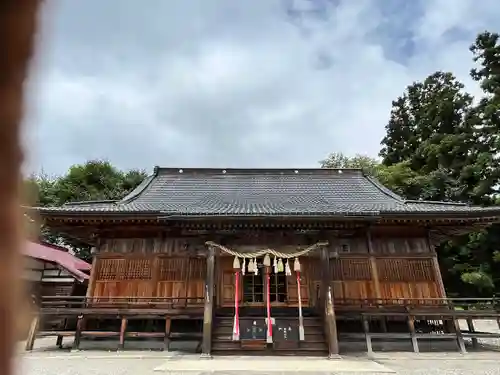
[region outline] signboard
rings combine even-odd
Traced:
[[[240,340],[266,340],[266,325],[264,319],[247,319],[243,320],[240,320]]]
[[[299,336],[298,321],[288,320],[284,320],[276,319],[276,323],[273,327],[273,345],[275,349],[291,349],[299,347]]]

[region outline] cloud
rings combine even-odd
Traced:
[[[377,154],[392,100],[402,93],[406,85],[437,70],[451,70],[476,94],[477,88],[467,75],[473,63],[468,48],[478,32],[494,27],[500,15],[500,5],[493,1],[443,0],[404,2],[396,0],[261,0],[250,2],[223,0],[215,2],[200,0],[168,1],[148,0],[147,5],[131,0],[118,0],[73,2],[58,0],[45,9],[39,56],[34,69],[28,97],[29,111],[25,126],[29,170],[63,173],[70,165],[92,158],[105,158],[122,168],[150,168],[154,165],[187,167],[313,167],[330,152]]]

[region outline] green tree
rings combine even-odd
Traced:
[[[387,187],[404,198],[409,199],[422,199],[429,200],[437,194],[435,190],[439,188],[434,184],[437,179],[433,174],[429,175],[422,175],[411,169],[409,161],[405,161],[388,166],[385,165],[375,158],[358,154],[352,157],[350,157],[342,153],[332,153],[325,159],[319,162],[322,168],[360,168],[368,175],[376,178]]]
[[[383,164],[393,169],[382,170],[386,184],[407,198],[433,200],[457,201],[479,204],[498,204],[500,176],[500,77],[500,50],[498,34],[486,32],[479,34],[471,48],[477,67],[471,70],[471,75],[480,85],[484,93],[476,105],[472,96],[464,91],[464,86],[450,73],[436,72],[421,82],[416,82],[407,87],[403,95],[394,102],[380,154]],[[441,245],[439,249],[440,260],[447,270],[443,276],[450,292],[465,293],[469,295],[487,294],[500,286],[499,256],[495,245],[500,237],[499,226],[494,226],[489,229],[472,234]]]
[[[480,135],[476,132],[479,121],[478,111],[473,107],[473,97],[464,91],[464,86],[450,73],[436,72],[428,77],[422,82],[416,82],[406,88],[402,96],[393,102],[393,106],[380,153],[384,165],[389,166],[404,162],[416,173],[427,176],[434,188],[427,190],[425,199],[481,203],[485,195],[477,190],[477,186],[484,178],[483,168],[484,164],[484,155],[476,147]]]
[[[477,130],[481,137],[481,141],[477,146],[481,153],[484,161],[483,178],[483,183],[478,186],[477,193],[496,197],[497,198],[500,192],[498,182],[500,178],[500,65],[500,45],[499,34],[487,32],[483,32],[477,36],[475,42],[471,45],[470,49],[473,54],[473,58],[477,66],[471,70],[471,77],[479,84],[483,91],[483,96],[480,100],[476,110],[481,114],[481,121]]]
[[[478,35],[471,49],[476,67],[470,71],[472,78],[478,82],[483,91],[483,96],[477,100],[464,90],[464,85],[455,78],[452,73],[436,72],[420,82],[415,82],[407,87],[401,96],[394,101],[380,151],[381,163],[372,158],[358,155],[352,158],[339,154],[333,154],[320,163],[324,167],[359,167],[377,178],[389,188],[407,199],[453,201],[487,205],[500,204],[500,54],[499,34],[485,32]],[[497,248],[500,241],[500,225],[495,225],[488,229],[457,238],[441,245],[437,251],[445,270],[443,275],[448,292],[466,296],[489,295],[495,290],[500,291],[500,252]]]
[[[51,178],[45,175],[32,175],[24,181],[25,200],[35,206],[59,206],[70,202],[104,200],[119,200],[136,187],[146,178],[147,174],[142,170],[136,170],[122,171],[113,166],[109,161],[92,160],[85,163],[71,166],[65,175]],[[90,259],[90,248],[86,245],[56,233],[51,232],[49,228],[41,227],[40,232],[41,237],[48,242],[61,245],[70,245],[79,257],[86,260]],[[30,234],[34,233],[31,226],[35,225],[31,222],[27,224]]]
[[[376,174],[376,169],[379,167],[380,163],[377,159],[369,157],[364,155],[358,154],[352,157],[347,156],[342,153],[331,153],[328,157],[320,162],[321,168],[358,168],[362,169],[366,173],[372,175]]]
[[[470,48],[476,67],[471,70],[471,76],[480,86],[483,92],[483,97],[478,101],[477,110],[481,115],[481,122],[478,131],[481,135],[481,141],[477,147],[481,150],[484,162],[483,181],[477,188],[477,193],[486,195],[491,198],[493,204],[500,205],[500,84],[500,39],[499,34],[486,31],[478,35]],[[483,232],[478,243],[482,251],[493,257],[489,267],[496,293],[500,295],[500,252],[498,248],[500,241],[500,225],[496,224]]]
[[[83,164],[77,165],[73,165],[65,175],[58,178],[54,181],[53,185],[49,187],[52,191],[46,194],[54,199],[54,204],[61,205],[69,202],[102,200],[118,200],[122,198],[142,181],[146,176],[145,171],[133,170],[125,172],[121,171],[112,165],[109,161],[91,160]]]

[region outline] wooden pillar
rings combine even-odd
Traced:
[[[415,353],[419,353],[419,349],[417,337],[415,327],[414,321],[415,323],[415,317],[411,315],[408,316],[408,321],[407,321],[412,343],[412,346]]]
[[[214,274],[215,254],[215,250],[211,245],[208,249],[207,260],[207,270],[205,288],[205,297],[204,314],[203,327],[202,350],[202,357],[210,358],[211,356],[212,325],[213,315],[213,307],[214,285]]]
[[[80,343],[81,337],[82,328],[83,328],[84,319],[83,315],[79,315],[77,321],[74,339],[73,346],[72,350],[79,350]]]
[[[446,291],[444,285],[437,255],[430,236],[430,230],[428,230],[427,233],[427,239],[428,249],[429,251],[432,255],[433,269],[434,273],[435,281],[438,287],[439,295],[440,293],[439,298],[446,298]]]
[[[382,298],[380,284],[376,259],[371,236],[371,229],[372,228],[368,227],[366,232],[366,236],[367,246],[369,254],[369,259],[371,270],[371,274],[374,287],[377,300]]]
[[[119,339],[119,350],[124,349],[124,345],[126,332],[127,326],[127,319],[126,317],[122,317],[121,320],[120,332]]]
[[[58,334],[56,341],[56,346],[60,349],[64,348],[63,347],[63,337],[65,336],[59,335]],[[67,328],[68,324],[68,320],[66,317],[63,321],[62,327],[65,331]]]
[[[92,247],[91,252],[93,256],[92,261],[92,266],[90,272],[90,277],[88,281],[85,299],[82,307],[91,307],[94,303],[94,291],[98,273],[99,263],[96,247]],[[87,325],[87,321],[83,320],[81,329],[85,329]],[[98,238],[98,247],[100,243],[100,241]],[[71,306],[74,307],[76,306]]]
[[[367,317],[363,315],[362,320],[363,330],[365,334],[366,345],[367,349],[367,353],[368,357],[372,357],[373,355],[373,350],[371,336],[370,331],[369,322]]]
[[[369,255],[369,261],[371,272],[371,276],[374,289],[375,293],[375,297],[377,300],[377,304],[383,304],[382,295],[380,285],[380,281],[378,272],[377,259],[375,255],[375,251],[373,247],[371,232],[371,227],[368,225],[366,233],[366,239],[367,247]],[[380,316],[380,323],[382,332],[387,332],[387,321],[386,317]]]
[[[328,248],[324,247],[321,250],[322,276],[322,298],[324,301],[323,305],[324,309],[325,324],[326,334],[328,342],[329,358],[337,358],[339,353],[338,341],[336,323],[331,284],[332,279],[330,270],[329,253]]]
[[[98,269],[98,258],[96,254],[93,254],[92,266],[90,274],[90,278],[88,282],[87,288],[86,295],[87,302],[94,294],[94,290],[97,277]]]
[[[167,351],[169,350],[170,342],[171,324],[171,318],[168,316],[166,316],[165,319],[165,329],[164,344],[164,348],[163,350]]]
[[[435,281],[438,291],[438,298],[442,298],[444,303],[449,305],[451,301],[446,300],[447,296],[442,277],[436,251],[431,239],[430,230],[427,230],[427,244],[429,253],[432,254],[432,267]],[[455,332],[455,325],[453,320],[443,319],[443,323],[446,332]]]
[[[40,318],[38,314],[36,314],[33,318],[30,327],[27,340],[26,339],[25,351],[29,351],[33,350],[35,340],[39,325]]]

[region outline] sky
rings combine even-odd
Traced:
[[[451,71],[477,96],[480,91],[467,75],[473,64],[468,48],[478,33],[485,30],[500,31],[500,2],[493,0],[260,0],[245,1],[225,0],[93,0],[77,1],[53,0],[46,5],[41,20],[38,50],[29,81],[24,132],[27,171],[56,175],[65,173],[70,166],[91,159],[105,159],[122,169],[139,168],[151,171],[155,165],[166,167],[282,167],[297,168],[314,167],[331,152],[377,156],[392,102],[403,93],[406,86],[438,70]]]

